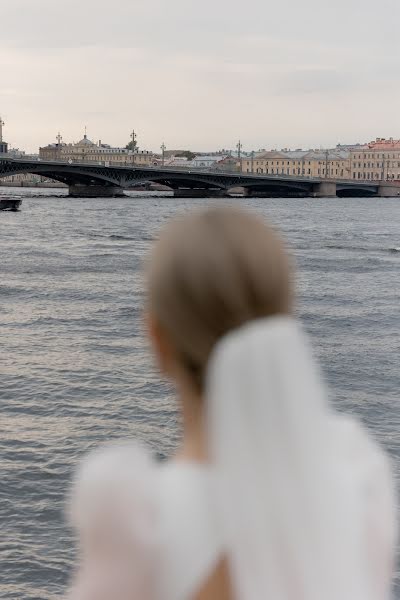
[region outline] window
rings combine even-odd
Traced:
[[[356,178],[356,174],[354,171],[353,176],[354,180]]]

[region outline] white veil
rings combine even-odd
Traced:
[[[293,318],[281,316],[257,320],[225,336],[215,348],[210,361],[207,376],[208,429],[212,463],[216,473],[217,494],[235,595],[240,600],[370,600],[371,596],[365,569],[359,496],[350,471],[338,456],[331,413],[307,339],[300,326]]]

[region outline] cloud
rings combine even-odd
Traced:
[[[337,0],[334,4],[311,0],[281,4],[255,0],[248,6],[237,0],[203,0],[200,4],[185,0],[113,0],[71,0],[61,3],[48,0],[15,0],[2,6],[0,110],[7,123],[6,136],[18,146],[33,150],[55,138],[59,129],[67,140],[79,139],[86,124],[92,137],[115,144],[127,143],[132,126],[139,131],[141,147],[158,149],[163,140],[170,147],[193,147],[207,150],[217,147],[233,147],[240,135],[248,148],[329,144],[370,138],[380,135],[400,136],[395,127],[400,88],[397,76],[400,65],[400,43],[396,29],[400,11],[399,0],[352,0]]]

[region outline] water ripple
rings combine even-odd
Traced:
[[[110,439],[142,438],[161,459],[172,453],[179,440],[180,430],[173,392],[158,376],[145,339],[143,317],[145,297],[141,268],[145,257],[162,224],[172,216],[215,201],[133,196],[128,199],[68,199],[61,189],[54,197],[48,190],[17,190],[24,200],[20,214],[0,213],[0,250],[1,422],[0,457],[2,484],[0,488],[1,568],[0,598],[32,600],[53,598],[63,593],[75,560],[73,538],[62,517],[65,499],[73,469],[86,451]],[[400,294],[400,237],[399,233],[400,205],[398,199],[365,200],[361,199],[287,199],[249,200],[232,200],[266,216],[282,230],[297,263],[298,311],[311,335],[331,390],[331,398],[341,409],[356,413],[390,452],[397,476],[400,477],[400,456],[399,367],[400,347],[398,301]],[[399,579],[395,593],[400,600]],[[0,194],[13,192],[0,188]]]

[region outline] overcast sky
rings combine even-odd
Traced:
[[[278,147],[306,148],[369,140],[377,136],[400,137],[400,37],[397,32],[400,16],[400,0],[274,0],[73,0],[14,0],[1,3],[0,66],[0,114],[6,122],[5,137],[15,146],[31,151],[52,141],[60,130],[65,141],[79,141],[87,124],[90,139],[118,145],[127,144],[132,127],[136,129],[140,148],[158,151],[163,140],[168,148],[191,148],[197,150],[233,148],[240,137],[246,150]]]

